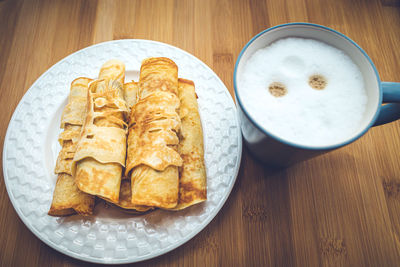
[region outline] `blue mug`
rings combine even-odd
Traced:
[[[354,41],[342,34],[334,30],[324,26],[307,23],[289,23],[270,28],[258,34],[249,41],[242,50],[236,62],[234,73],[234,92],[243,136],[245,143],[251,152],[261,161],[273,166],[280,167],[288,166],[293,164],[330,151],[341,147],[353,142],[366,133],[372,126],[376,126],[396,120],[400,118],[400,83],[386,82],[381,82],[377,70],[369,57]],[[367,107],[358,131],[334,144],[328,144],[324,146],[311,146],[303,145],[286,140],[274,134],[269,130],[261,125],[253,118],[245,108],[238,89],[238,79],[243,70],[245,64],[249,58],[256,51],[267,46],[277,40],[285,37],[292,37],[309,38],[326,43],[343,51],[348,55],[359,68],[363,75],[365,87],[368,98]],[[390,104],[383,105],[381,104],[391,102]]]

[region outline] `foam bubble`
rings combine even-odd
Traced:
[[[245,108],[255,120],[271,133],[289,141],[304,145],[315,146],[322,146],[340,142],[353,134],[359,127],[366,108],[367,100],[363,77],[360,71],[350,58],[342,51],[324,43],[312,39],[294,38],[283,38],[264,48],[258,50],[249,58],[239,79],[239,88],[238,92]],[[284,96],[276,97],[269,92],[268,87],[274,83],[284,84],[287,90]],[[317,90],[310,87],[310,79],[313,75],[323,77],[326,82],[323,89]]]

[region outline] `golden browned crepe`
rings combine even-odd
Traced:
[[[64,130],[59,137],[59,141],[62,148],[58,156],[54,173],[59,174],[53,195],[52,203],[48,214],[54,216],[63,216],[78,213],[84,215],[91,215],[94,207],[94,197],[79,190],[72,176],[71,169],[72,160],[76,150],[76,146],[79,139],[81,129],[85,115],[85,110],[87,99],[88,84],[92,79],[84,78],[78,78],[71,83],[71,88],[68,103],[64,109],[61,120],[61,126]]]
[[[182,165],[182,160],[177,150],[179,140],[177,134],[180,130],[179,106],[178,89],[178,70],[176,65],[172,60],[165,58],[150,58],[142,61],[139,84],[138,101],[132,108],[129,123],[127,162],[125,171],[126,175],[131,177],[132,197],[131,202],[136,205],[143,205],[164,208],[174,208],[178,203],[179,177],[178,167]]]
[[[117,60],[113,60],[105,63],[100,71],[99,79],[91,83],[89,88],[87,109],[85,122],[79,143],[73,161],[72,168],[72,172],[75,176],[75,181],[79,189],[90,194],[95,195],[114,203],[118,203],[119,197],[122,170],[125,165],[126,147],[126,131],[127,125],[124,120],[128,110],[124,98],[123,84],[125,68],[123,63]]]
[[[178,93],[180,101],[181,135],[180,142],[178,146],[178,150],[183,160],[183,164],[180,170],[179,197],[179,203],[173,210],[180,210],[192,205],[205,201],[207,198],[207,192],[206,173],[204,161],[203,133],[199,113],[194,84],[192,81],[181,79],[179,79]]]

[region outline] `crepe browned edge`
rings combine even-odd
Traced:
[[[158,207],[163,208],[172,208],[176,206],[178,202],[179,180],[178,166],[180,166],[182,161],[177,151],[177,146],[179,140],[176,134],[180,127],[180,121],[178,112],[179,108],[178,89],[178,69],[175,63],[171,60],[167,58],[148,58],[143,61],[140,72],[139,84],[138,101],[131,111],[130,120],[130,126],[128,134],[128,150],[126,168],[125,174],[131,178],[132,200],[132,204]],[[167,98],[176,104],[176,109],[175,107],[167,112],[168,106],[165,102]],[[178,159],[172,160],[170,165],[165,162],[176,153]],[[161,101],[163,105],[157,105],[157,101]],[[164,151],[160,153],[160,148]]]
[[[71,84],[70,94],[67,105],[63,112],[61,127],[65,130],[60,134],[59,141],[62,147],[57,160],[55,169],[55,173],[58,174],[57,180],[53,195],[51,206],[48,212],[48,215],[55,216],[65,216],[77,213],[83,215],[88,215],[92,214],[95,203],[94,197],[79,190],[71,174],[71,165],[73,156],[75,152],[77,140],[82,125],[79,125],[83,120],[86,103],[86,99],[82,99],[85,95],[84,91],[88,89],[88,85],[91,79],[87,78],[76,78]]]
[[[181,127],[180,138],[180,142],[178,146],[178,150],[183,160],[183,164],[179,169],[180,178],[179,183],[179,198],[178,205],[172,210],[181,210],[185,208],[204,201],[207,199],[207,181],[206,170],[204,160],[204,153],[203,134],[197,101],[197,96],[195,92],[195,87],[193,81],[182,79],[180,77],[179,82],[178,93],[181,104],[180,109]]]

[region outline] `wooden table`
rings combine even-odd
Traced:
[[[146,266],[378,266],[400,266],[400,123],[396,122],[371,129],[362,139],[346,147],[280,171],[268,169],[253,159],[244,147],[239,176],[230,197],[216,218],[201,232],[187,243],[167,254],[142,263]],[[0,133],[2,146],[10,118],[22,96],[40,75],[59,60],[80,49],[107,40],[130,38],[157,40],[182,48],[208,64],[219,76],[233,95],[233,69],[237,56],[247,41],[258,32],[277,24],[299,21],[318,23],[335,29],[351,37],[369,54],[385,81],[400,81],[400,0],[319,1],[315,0],[258,1],[254,0],[142,1],[22,1],[2,0],[0,5]],[[84,262],[70,258],[50,248],[33,235],[18,217],[7,195],[3,179],[0,180],[0,266],[86,266]]]

